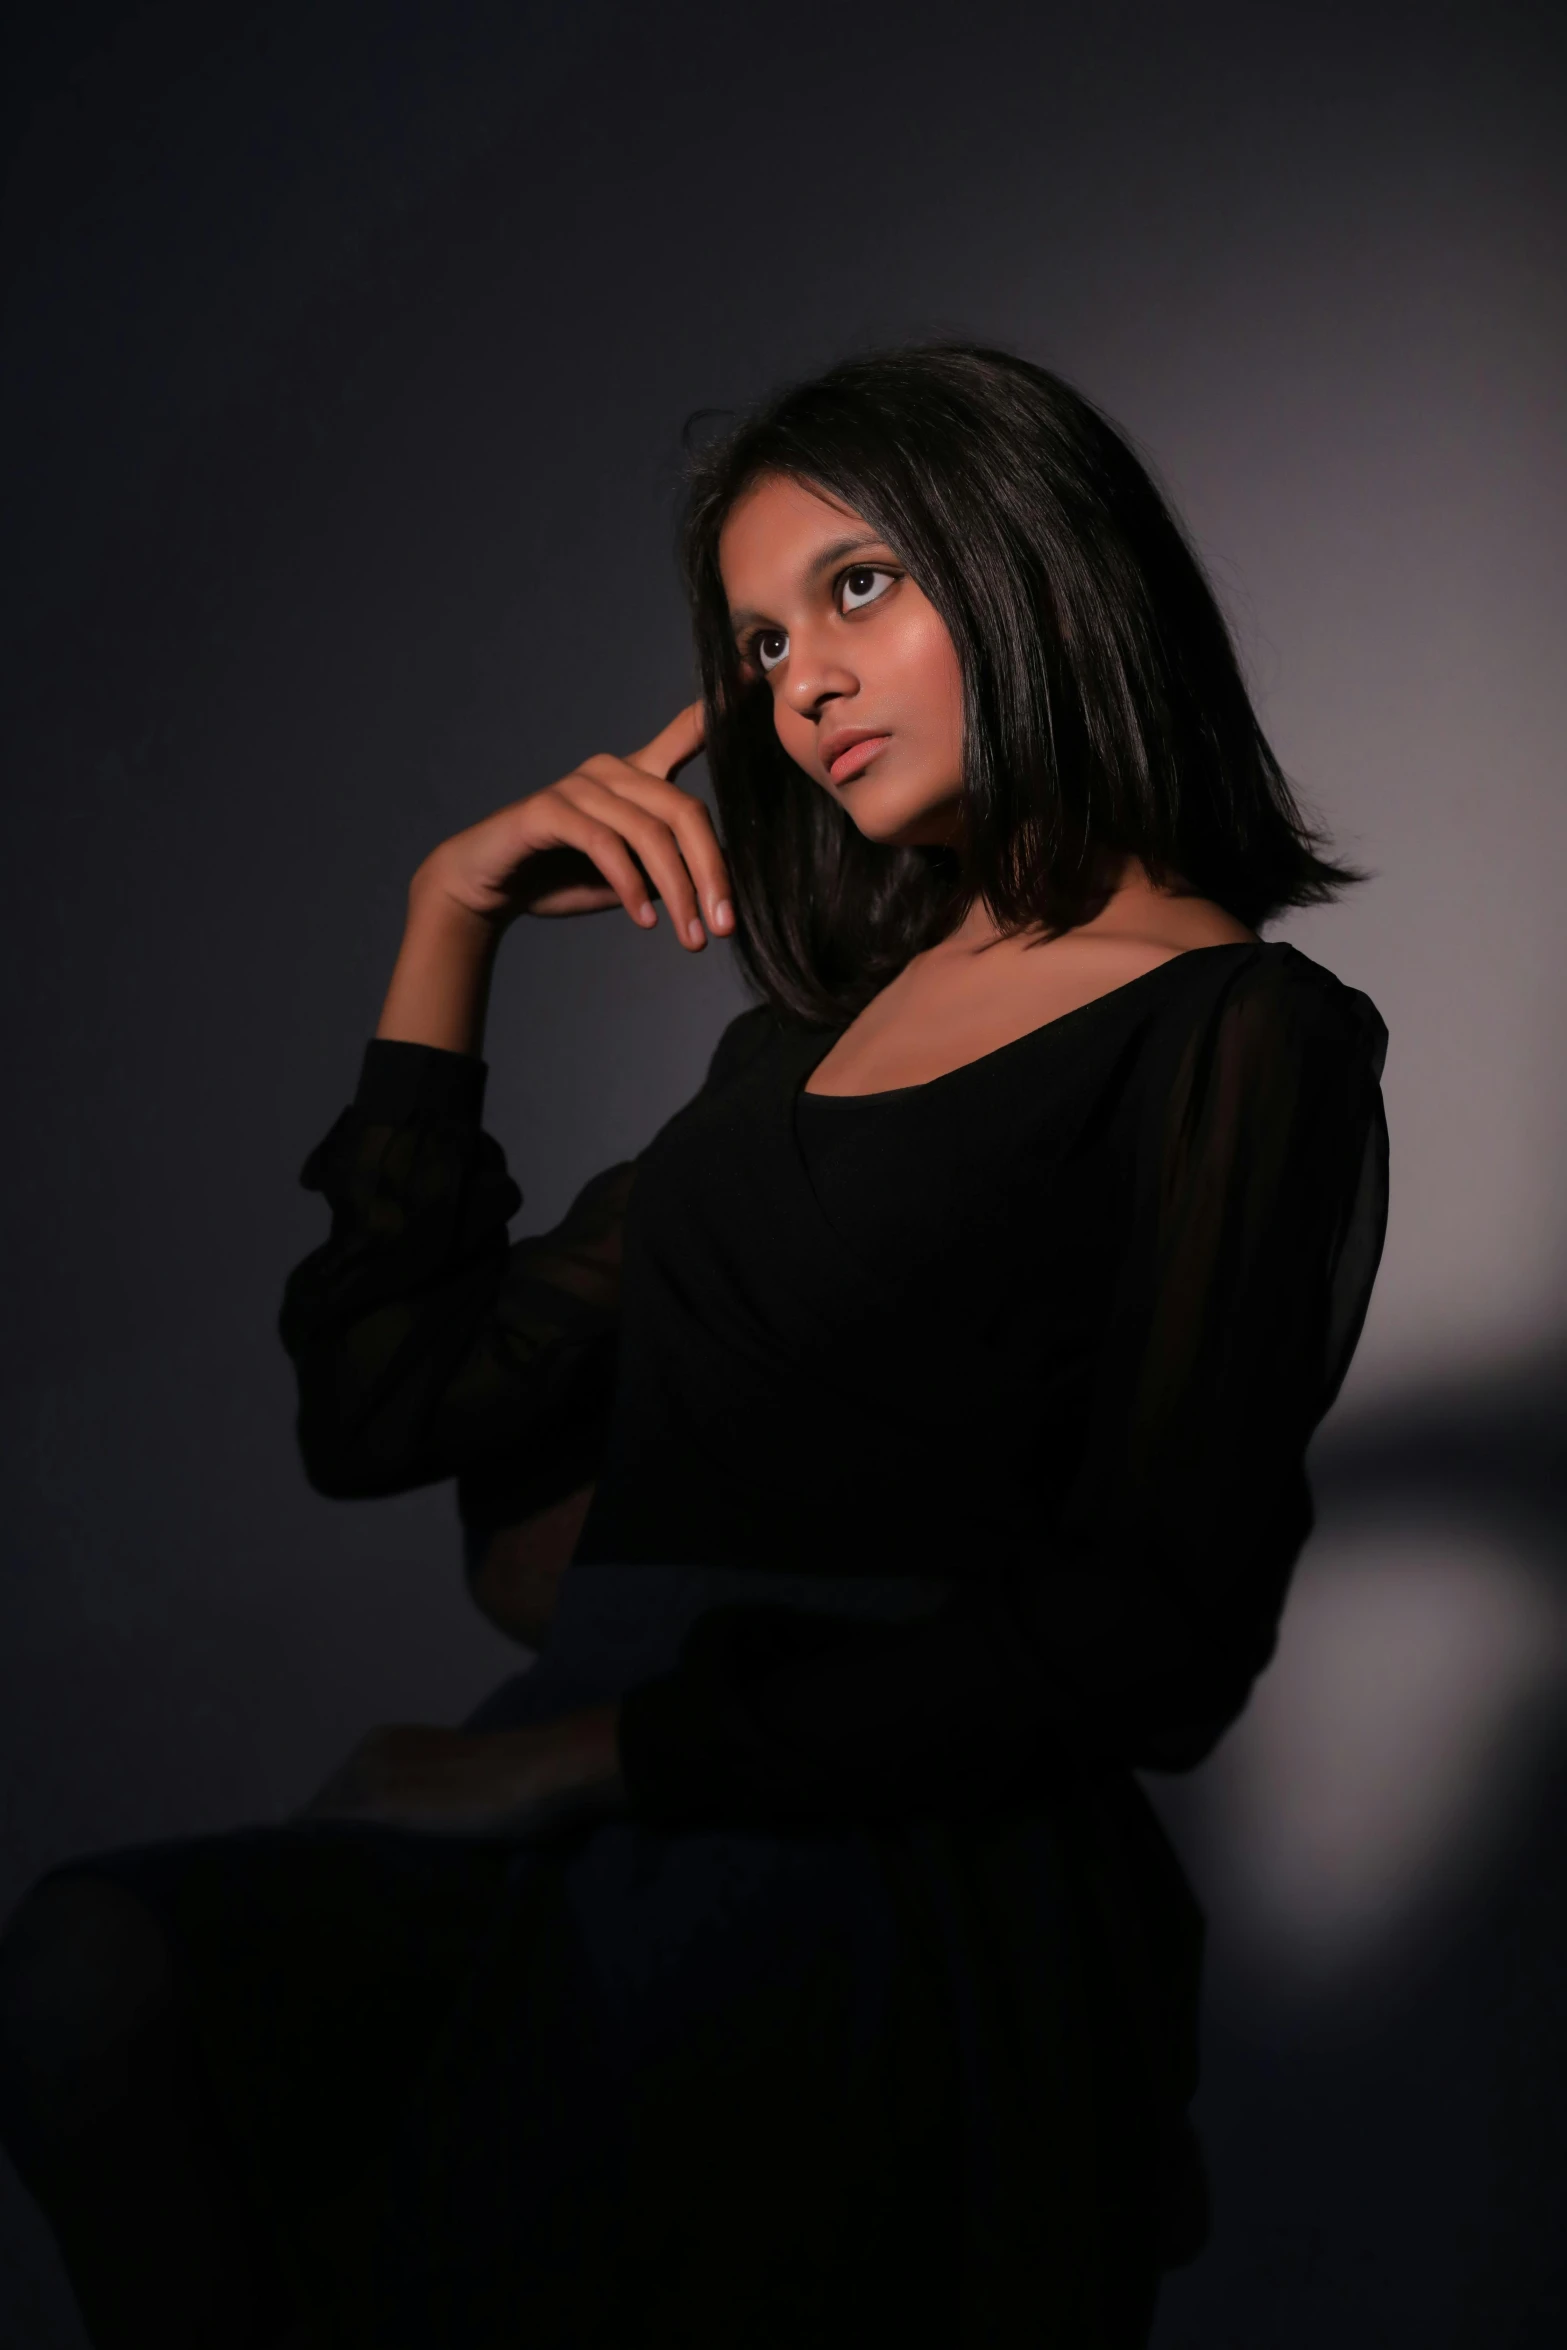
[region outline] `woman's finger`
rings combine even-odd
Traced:
[[[709,811],[701,800],[662,779],[644,775],[638,768],[601,754],[585,762],[580,771],[663,822],[673,834],[691,874],[711,928],[721,933],[733,928],[732,885]]]
[[[649,895],[648,881],[628,846],[622,830],[579,805],[562,786],[556,788],[557,806],[553,823],[562,845],[582,852],[593,864],[640,927],[652,927],[657,917]]]
[[[562,792],[586,814],[621,833],[666,903],[682,943],[693,950],[707,943],[697,891],[674,831],[661,818],[645,809],[631,795],[615,791],[592,775],[580,771],[562,784]]]
[[[662,780],[668,780],[702,748],[704,737],[704,703],[699,699],[684,707],[642,750],[633,753],[626,763]]]

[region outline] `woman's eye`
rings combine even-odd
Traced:
[[[842,580],[842,609],[846,611],[860,608],[878,599],[896,575],[888,570],[867,566],[857,566],[846,572]]]
[[[774,668],[786,657],[788,649],[788,638],[785,632],[775,629],[760,631],[753,640],[751,649],[758,665],[764,673]]]

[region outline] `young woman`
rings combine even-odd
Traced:
[[[490,2345],[1124,2350],[1147,2339],[1159,2272],[1204,2240],[1202,2172],[1188,2125],[1202,1919],[1133,1774],[1195,1765],[1235,1718],[1272,1650],[1289,1574],[1312,1520],[1302,1456],[1355,1348],[1384,1233],[1383,1025],[1371,1003],[1260,926],[1355,879],[1304,825],[1249,705],[1221,616],[1179,529],[1121,436],[1061,381],[1003,352],[946,344],[861,357],[770,402],[695,462],[684,542],[704,692],[631,759],[603,755],[440,845],[413,878],[406,936],[355,1099],[305,1165],[334,1223],[290,1281],[283,1315],[312,1482],[342,1496],[457,1478],[477,1597],[543,1655],[463,1729],[375,1733],[296,1823],[75,1863],[33,1893],[5,1944],[8,2143],[57,2230],[96,2343]],[[634,1161],[596,1176],[552,1233],[508,1243],[519,1195],[481,1121],[486,983],[509,920],[617,908],[693,950],[731,938],[761,1000],[725,1029],[703,1088]],[[672,778],[705,742],[721,827]]]

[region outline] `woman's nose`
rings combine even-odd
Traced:
[[[858,678],[833,648],[823,645],[808,636],[803,640],[791,638],[789,672],[784,689],[786,698],[797,711],[810,715],[830,699],[851,696],[858,690]]]

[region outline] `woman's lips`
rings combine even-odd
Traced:
[[[827,772],[834,783],[842,783],[860,772],[885,746],[891,737],[886,733],[867,737],[853,744],[834,759]]]

